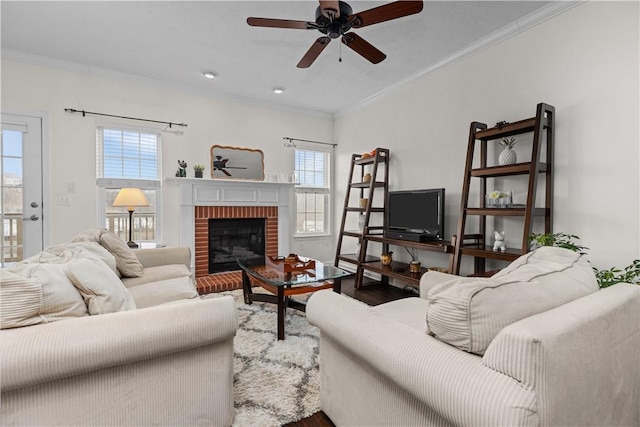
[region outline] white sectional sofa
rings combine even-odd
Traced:
[[[0,340],[1,408],[0,425],[43,426],[69,426],[231,425],[234,416],[233,401],[233,340],[238,324],[235,304],[231,297],[199,300],[189,268],[191,255],[188,248],[164,248],[129,251],[104,230],[91,230],[76,237],[74,242],[50,248],[37,256],[2,271]]]
[[[620,284],[599,290],[591,267],[583,257],[570,251],[557,248],[541,248],[520,258],[492,278],[463,278],[430,271],[421,278],[421,296],[369,307],[357,301],[330,291],[321,291],[311,296],[307,306],[308,321],[321,329],[320,360],[322,409],[338,426],[422,426],[426,425],[491,426],[639,426],[640,420],[640,285]]]

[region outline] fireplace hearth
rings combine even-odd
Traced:
[[[208,222],[209,244],[209,274],[238,270],[237,261],[240,260],[247,265],[259,265],[264,263],[266,244],[265,230],[266,230],[265,218],[243,218],[227,219],[209,218]]]

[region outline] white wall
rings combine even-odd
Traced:
[[[536,104],[546,102],[556,107],[555,191],[554,230],[578,235],[582,244],[590,248],[589,258],[595,267],[625,266],[640,256],[639,113],[639,17],[638,2],[589,2],[578,6],[506,41],[455,64],[411,82],[365,106],[336,117],[335,131],[338,147],[336,183],[347,182],[346,167],[351,153],[365,152],[377,147],[391,148],[391,190],[445,187],[448,236],[455,233],[460,203],[464,163],[470,122],[480,121],[492,126],[500,120],[513,121],[534,116]],[[428,265],[446,265],[446,256],[422,252],[419,258]],[[463,273],[471,271],[470,258],[463,262]],[[342,200],[344,190],[338,184],[336,200]],[[513,242],[519,229],[506,243]],[[338,215],[342,206],[335,206]]]
[[[283,147],[282,137],[287,136],[313,140],[331,141],[333,136],[333,122],[330,116],[298,113],[255,105],[230,99],[217,98],[146,83],[141,84],[94,74],[90,72],[76,72],[4,60],[2,64],[2,109],[7,112],[26,113],[43,113],[49,117],[49,175],[45,185],[51,196],[51,245],[66,241],[80,231],[97,225],[95,140],[96,136],[96,124],[101,118],[64,113],[64,108],[70,108],[128,116],[187,123],[183,137],[165,132],[162,137],[163,177],[175,175],[178,159],[187,160],[189,177],[193,175],[192,166],[197,163],[208,164],[210,145],[217,144],[263,149],[265,157],[265,170],[293,170],[293,150]],[[163,241],[170,245],[178,244],[179,221],[178,186],[164,182],[163,187]],[[314,252],[314,245],[306,245],[304,254],[331,260],[333,248],[329,238],[323,238],[319,247],[332,247],[330,254]],[[59,196],[67,193],[67,185],[70,181],[76,184],[72,206],[59,206],[57,202]],[[127,122],[135,126],[145,126],[140,122]]]
[[[2,110],[10,113],[40,112],[49,116],[50,168],[46,191],[51,192],[51,244],[63,242],[82,229],[96,225],[95,156],[95,119],[64,113],[65,107],[188,123],[183,136],[163,134],[163,176],[173,176],[179,158],[191,164],[207,162],[212,143],[264,149],[266,170],[291,170],[293,151],[282,146],[282,136],[337,142],[334,189],[334,231],[339,227],[350,155],[383,146],[392,149],[391,190],[445,187],[448,235],[456,231],[469,122],[481,121],[491,125],[501,120],[512,121],[533,116],[537,102],[548,102],[557,108],[556,147],[555,230],[580,235],[582,244],[591,248],[589,258],[596,267],[624,266],[640,256],[639,97],[638,2],[587,2],[474,56],[416,80],[354,111],[338,116],[335,121],[325,116],[296,113],[149,84],[138,84],[89,71],[79,72],[6,61],[2,62]],[[165,183],[163,205],[163,240],[168,244],[178,244],[178,189]],[[332,259],[336,242],[326,238],[293,241],[292,250],[325,260]],[[66,194],[69,181],[77,184],[72,206],[57,206],[58,196]],[[420,258],[427,265],[446,265],[446,258],[439,254],[421,253]]]

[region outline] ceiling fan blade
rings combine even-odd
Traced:
[[[379,63],[385,59],[386,55],[354,32],[350,32],[343,35],[341,42],[372,63],[375,64]]]
[[[297,65],[298,68],[308,68],[315,60],[329,43],[331,40],[330,38],[325,36],[326,37],[321,37],[316,40],[302,58]]]
[[[279,28],[298,29],[315,29],[315,23],[310,23],[306,21],[290,20],[276,19],[264,18],[248,17],[247,22],[250,26],[265,27]]]
[[[335,0],[333,1],[329,0],[325,1],[323,0],[319,0],[320,8],[324,16],[329,17],[330,13],[332,14],[334,18],[338,18],[340,16],[340,12],[339,1]]]
[[[349,21],[353,22],[353,28],[359,28],[391,20],[418,13],[423,10],[423,1],[398,1],[370,9],[354,14],[349,17]]]

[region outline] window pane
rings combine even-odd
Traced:
[[[108,178],[153,179],[158,179],[158,137],[154,134],[143,133],[110,129],[104,129],[102,133],[102,153],[98,153],[103,158],[103,177]]]
[[[98,133],[97,155],[98,161],[98,178],[106,178],[130,180],[146,180],[137,187],[142,189],[150,205],[149,207],[139,207],[135,209],[133,216],[133,230],[132,241],[152,241],[156,239],[157,233],[157,190],[147,181],[159,181],[159,135],[154,133],[145,133],[131,130],[115,129],[100,129]],[[129,214],[126,208],[116,208],[112,206],[120,188],[106,188],[99,184],[99,188],[104,197],[105,204],[104,209],[105,217],[99,221],[104,221],[105,227],[120,236],[125,240],[129,241]],[[108,185],[114,186],[125,185],[112,183]]]
[[[296,228],[297,233],[323,233],[326,231],[325,218],[325,207],[329,197],[325,194],[303,193],[298,193],[296,196],[297,215]]]

